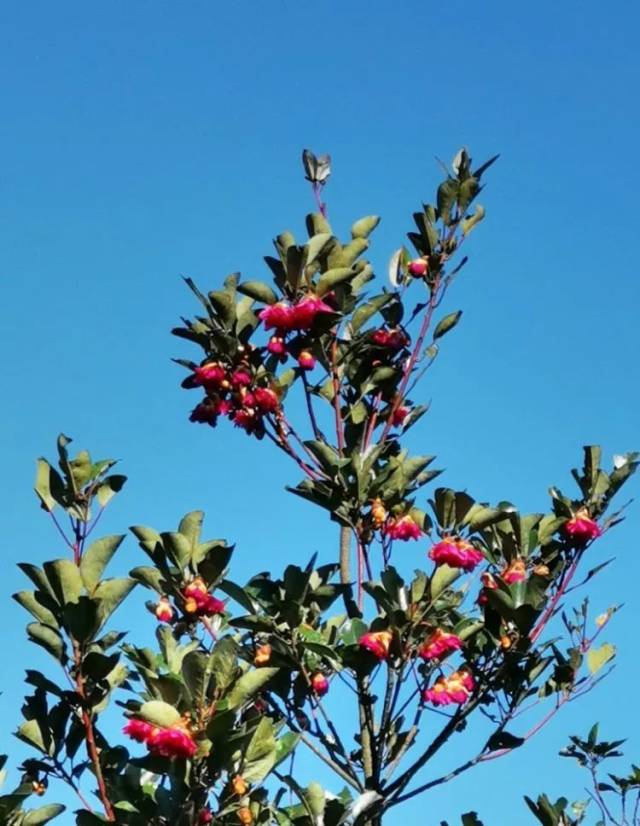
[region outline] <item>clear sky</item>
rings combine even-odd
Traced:
[[[422,391],[434,404],[413,435],[413,448],[438,454],[444,482],[491,501],[508,498],[529,511],[544,507],[549,483],[565,485],[585,443],[601,442],[607,455],[640,447],[637,314],[638,144],[638,5],[631,2],[403,2],[179,2],[115,0],[107,3],[4,3],[0,13],[3,90],[0,132],[0,242],[3,454],[2,505],[4,657],[0,719],[0,750],[25,755],[8,734],[17,722],[24,667],[42,659],[24,641],[22,610],[7,601],[25,582],[14,563],[62,556],[62,548],[31,493],[35,456],[54,453],[54,438],[61,429],[100,456],[120,456],[131,482],[101,524],[104,532],[118,532],[137,522],[168,530],[191,508],[207,510],[208,534],[238,542],[236,579],[268,563],[274,571],[317,550],[324,561],[335,557],[335,528],[310,506],[282,492],[282,485],[298,481],[293,466],[228,426],[213,432],[185,421],[192,398],[177,387],[181,374],[169,357],[194,353],[168,333],[176,319],[196,309],[179,276],[187,273],[209,290],[233,269],[260,278],[272,237],[288,227],[301,233],[304,215],[312,206],[298,160],[303,146],[334,155],[334,174],[326,193],[333,223],[342,233],[362,214],[383,214],[370,257],[383,276],[389,253],[403,242],[412,210],[431,195],[440,173],[434,156],[448,159],[465,143],[477,160],[502,152],[482,196],[488,217],[469,241],[470,262],[449,301],[466,312]],[[596,582],[594,610],[627,603],[607,637],[621,648],[620,663],[608,682],[571,708],[525,750],[475,771],[389,817],[389,823],[437,823],[476,806],[491,826],[530,824],[521,796],[544,791],[581,796],[581,776],[556,754],[569,735],[599,718],[610,736],[629,737],[628,758],[640,745],[637,715],[628,700],[640,680],[637,641],[640,509],[633,504],[627,522],[598,544],[593,556],[618,559]],[[151,634],[153,624],[138,603],[116,615],[116,625]],[[113,569],[125,571],[142,560],[131,539]],[[407,566],[423,564],[423,549],[410,548]]]

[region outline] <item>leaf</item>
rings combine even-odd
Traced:
[[[99,601],[98,614],[103,625],[120,604],[137,584],[135,580],[128,578],[115,578],[102,581],[94,592],[95,599]]]
[[[288,732],[277,740],[274,768],[284,761],[295,749],[300,739],[300,735],[293,732]]]
[[[450,219],[450,213],[459,191],[459,184],[456,180],[449,178],[440,185],[437,192],[437,206],[440,217],[447,226]]]
[[[271,305],[276,303],[278,298],[273,289],[266,284],[260,281],[249,281],[238,284],[237,288],[238,292],[259,302]]]
[[[462,826],[483,826],[482,822],[479,818],[476,812],[469,812],[461,815]]]
[[[615,646],[609,643],[605,643],[597,649],[591,648],[587,654],[587,664],[589,671],[592,675],[599,671],[600,669],[614,658],[616,654],[616,650]]]
[[[188,539],[182,533],[170,532],[166,532],[161,534],[163,545],[169,557],[171,558],[178,568],[183,569],[188,565],[191,557],[191,545]]]
[[[245,780],[250,783],[259,783],[267,776],[275,764],[277,748],[273,723],[269,717],[262,717],[245,751],[242,775]]]
[[[384,293],[374,297],[360,306],[354,313],[351,320],[351,327],[353,332],[357,332],[364,324],[394,298],[393,293]]]
[[[456,580],[459,578],[462,572],[461,569],[450,567],[446,563],[438,566],[431,579],[430,588],[431,598],[434,599],[438,596]]]
[[[27,626],[27,634],[32,641],[43,648],[62,664],[66,663],[67,657],[65,643],[60,633],[50,626],[39,623],[32,623]]]
[[[58,622],[52,610],[46,606],[47,596],[41,592],[21,591],[11,596],[15,601],[28,611],[39,621],[54,628],[58,627]]]
[[[115,474],[105,478],[101,484],[96,488],[96,497],[100,506],[104,508],[108,503],[124,486],[127,480],[126,476],[119,474]]]
[[[146,587],[150,588],[160,594],[164,593],[164,578],[162,572],[155,568],[147,566],[140,566],[133,569],[129,572],[129,576]]]
[[[339,284],[345,281],[355,277],[357,273],[350,267],[338,267],[329,270],[322,274],[316,285],[315,290],[318,296],[322,296]]]
[[[65,811],[66,807],[64,805],[55,803],[46,805],[37,809],[28,812],[22,820],[19,826],[40,826],[49,822],[60,814]]]
[[[433,336],[434,340],[442,337],[456,326],[461,318],[462,313],[461,309],[444,317],[436,326]]]
[[[91,544],[89,548],[85,550],[80,565],[80,574],[86,588],[89,593],[93,593],[106,567],[125,537],[122,535],[111,535],[99,539]]]
[[[77,565],[69,559],[60,559],[44,563],[43,568],[47,578],[60,604],[64,605],[71,602],[76,602],[83,591],[83,582]]]
[[[192,552],[199,543],[204,516],[202,511],[197,510],[189,513],[184,516],[180,522],[178,529],[178,533],[186,537],[191,544]]]
[[[493,734],[487,742],[487,748],[491,751],[495,751],[501,749],[514,749],[520,746],[525,742],[525,738],[513,735],[506,731],[501,731]]]
[[[228,708],[232,709],[242,705],[247,702],[250,698],[260,691],[263,687],[280,669],[272,667],[263,667],[245,672],[235,684],[228,697]]]
[[[378,216],[372,215],[361,218],[352,225],[351,232],[352,238],[366,238],[373,232],[380,222],[380,217]]]
[[[64,494],[64,484],[59,474],[43,457],[37,460],[35,491],[45,509],[50,512],[59,504]]]
[[[180,713],[175,707],[165,702],[158,700],[151,700],[142,704],[138,713],[140,717],[153,724],[165,728],[169,728],[180,720]]]
[[[328,244],[332,239],[331,233],[318,233],[310,238],[305,248],[306,250],[306,254],[305,263],[307,266],[313,263],[326,248]]]
[[[223,637],[214,647],[211,657],[211,666],[215,681],[216,689],[219,692],[225,692],[232,681],[237,670],[237,659],[239,646],[235,640],[231,637]]]
[[[389,261],[388,268],[388,274],[391,285],[396,288],[402,283],[403,277],[403,273],[402,264],[404,256],[404,248],[401,247],[393,253]]]
[[[462,221],[461,226],[463,235],[468,235],[477,224],[484,219],[486,212],[484,207],[477,205],[473,214]]]

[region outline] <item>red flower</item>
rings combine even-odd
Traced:
[[[448,705],[453,703],[462,704],[466,702],[474,689],[475,685],[472,675],[466,670],[461,670],[455,672],[448,677],[443,676],[437,679],[431,688],[425,690],[422,695],[423,700],[431,702],[434,705]]]
[[[123,733],[131,737],[134,741],[142,743],[147,741],[153,732],[155,727],[151,724],[143,720],[131,718],[123,728]]]
[[[408,268],[409,274],[415,277],[423,277],[427,273],[428,269],[428,261],[422,258],[418,258],[420,259],[415,259],[409,263]]]
[[[208,616],[224,613],[225,609],[224,603],[210,594],[206,584],[201,577],[197,577],[183,589],[182,594],[185,599],[185,604],[184,609],[186,613],[195,614],[198,616]]]
[[[441,659],[450,653],[461,648],[462,642],[460,638],[455,634],[445,632],[438,628],[424,641],[419,651],[419,656],[426,660],[435,659]]]
[[[174,610],[168,598],[163,595],[158,602],[155,609],[155,615],[160,622],[170,622],[174,615]]]
[[[267,350],[272,354],[281,356],[286,354],[286,348],[284,338],[280,336],[276,335],[270,338],[267,346]]]
[[[216,412],[220,415],[229,415],[233,409],[233,405],[231,401],[227,399],[221,399],[216,402]]]
[[[279,405],[279,399],[275,391],[269,388],[258,388],[254,391],[255,403],[262,412],[266,413],[275,411]]]
[[[361,636],[358,641],[359,646],[367,650],[373,654],[381,661],[388,659],[390,646],[392,639],[392,633],[388,631],[381,631],[379,632],[368,632]]]
[[[421,536],[422,532],[420,528],[411,515],[407,514],[397,519],[393,518],[389,519],[382,532],[392,539],[397,539],[405,541],[411,539],[417,539]]]
[[[429,552],[429,556],[437,565],[442,564],[447,564],[452,567],[458,567],[468,572],[474,569],[484,558],[483,554],[470,543],[460,538],[452,537],[444,537],[442,540],[434,545]]]
[[[234,411],[231,416],[235,426],[242,428],[248,433],[254,432],[259,422],[259,418],[256,414],[256,411],[252,408],[248,407],[237,410]]]
[[[520,558],[517,558],[510,563],[501,573],[500,575],[504,582],[509,585],[526,580],[526,566],[524,560]]]
[[[395,409],[391,418],[391,422],[393,426],[402,426],[405,420],[410,413],[411,412],[409,407],[401,405]]]
[[[214,818],[213,813],[208,809],[204,809],[199,812],[198,818],[198,822],[199,826],[204,826],[213,822]]]
[[[311,352],[307,350],[303,350],[299,355],[297,360],[300,367],[304,370],[311,370],[315,367],[316,361],[315,357],[313,356]]]
[[[280,301],[263,309],[258,315],[259,319],[264,322],[265,329],[275,328],[284,331],[293,329],[293,318],[292,307],[285,302]]]
[[[307,295],[294,305],[292,309],[292,328],[299,330],[307,330],[312,326],[317,316],[323,313],[331,313],[335,311],[320,298],[314,295]]]
[[[319,697],[326,695],[329,689],[329,681],[323,673],[319,672],[315,672],[310,679],[311,687],[314,693]]]
[[[400,350],[408,344],[409,340],[405,333],[401,330],[397,328],[391,330],[387,330],[380,328],[372,333],[372,340],[375,344],[395,350]]]
[[[595,520],[590,517],[588,512],[585,508],[581,508],[569,521],[564,524],[563,528],[566,534],[577,543],[585,543],[598,537],[602,534],[602,530]]]

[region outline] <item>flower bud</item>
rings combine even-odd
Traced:
[[[271,658],[272,653],[272,649],[271,645],[267,644],[263,644],[257,648],[254,658],[254,665],[259,666],[265,665],[269,663]]]
[[[427,260],[423,258],[419,258],[411,261],[408,266],[408,273],[414,277],[424,277],[428,270],[428,264]]]
[[[307,350],[303,350],[299,355],[297,360],[299,365],[301,369],[306,370],[311,370],[315,367],[316,361],[315,357],[313,356],[311,352]]]

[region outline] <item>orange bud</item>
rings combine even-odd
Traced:
[[[257,666],[266,665],[270,661],[272,652],[272,648],[269,644],[265,644],[258,647],[255,654],[254,659],[254,664]]]
[[[246,794],[249,788],[248,784],[242,776],[236,775],[231,782],[231,787],[234,794],[238,796],[242,796]]]
[[[254,819],[250,809],[247,807],[243,807],[237,810],[237,815],[239,820],[242,826],[250,826],[254,823]]]
[[[548,566],[544,564],[539,564],[533,568],[533,573],[538,576],[544,577],[548,577],[550,573]]]
[[[508,650],[512,647],[513,643],[511,639],[508,635],[503,635],[500,640],[500,645],[503,650]]]
[[[196,601],[193,597],[189,597],[185,602],[184,609],[186,613],[194,613],[198,610],[198,605]]]

